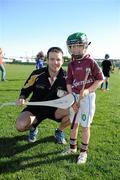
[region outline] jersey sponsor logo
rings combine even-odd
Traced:
[[[81,86],[86,82],[84,81],[77,82],[76,78],[73,82],[73,86],[76,87]],[[93,81],[93,79],[88,79],[86,83],[87,84],[94,82]]]

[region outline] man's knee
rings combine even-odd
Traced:
[[[24,123],[19,121],[19,119],[17,119],[16,126],[17,131],[21,132],[25,131],[25,128]]]
[[[30,112],[22,112],[18,118],[17,117],[16,125],[16,129],[21,132],[25,131],[29,129],[31,124],[31,116],[30,118],[31,114]]]
[[[20,117],[18,117],[16,123],[16,129],[21,132],[25,131],[25,121]]]

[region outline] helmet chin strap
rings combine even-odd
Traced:
[[[79,55],[81,54],[77,55],[72,54],[72,58],[78,60],[79,58],[79,60],[83,58],[84,55]]]
[[[75,60],[82,60],[86,54],[87,53],[80,55],[81,54],[77,55],[72,54],[72,59]]]

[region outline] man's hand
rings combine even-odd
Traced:
[[[17,107],[18,106],[21,106],[26,104],[26,100],[24,99],[18,99],[16,102]]]

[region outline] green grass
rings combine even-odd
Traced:
[[[91,131],[91,138],[89,147],[88,160],[85,165],[79,166],[76,163],[77,158],[79,151],[76,155],[72,155],[63,157],[60,153],[68,147],[69,143],[66,145],[59,145],[54,142],[54,130],[59,125],[55,122],[49,120],[43,121],[39,127],[38,141],[32,144],[27,143],[27,138],[28,132],[20,133],[15,129],[15,122],[18,115],[21,112],[22,108],[18,108],[13,106],[5,107],[2,109],[0,109],[0,180],[68,180],[109,180],[115,180],[120,179],[120,111],[120,73],[116,71],[111,75],[110,82],[110,92],[101,92],[98,88],[97,92],[96,107],[96,112],[92,126]],[[34,65],[12,65],[6,64],[7,78],[7,82],[0,82],[0,101],[3,102],[12,101],[17,99],[21,88],[25,80],[31,72],[35,67]],[[79,129],[78,144],[78,150],[80,149],[81,135],[81,129]],[[69,134],[70,130],[69,128],[65,130],[65,132],[68,143],[69,141]]]

